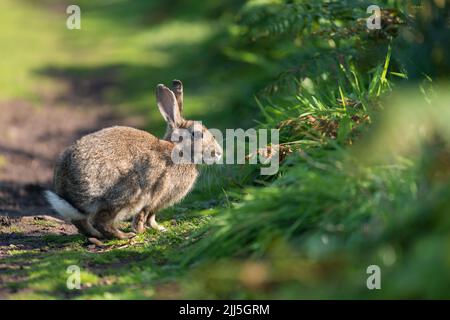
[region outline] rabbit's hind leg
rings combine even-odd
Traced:
[[[119,230],[115,225],[115,220],[117,213],[113,213],[105,211],[101,211],[94,214],[92,219],[93,223],[93,227],[99,231],[105,238],[110,239],[116,239],[114,238],[123,239],[128,239],[133,238],[136,234],[132,232],[126,233]]]
[[[155,217],[156,217],[155,210],[149,207],[145,207],[139,214],[134,217],[132,225],[133,226],[133,230],[137,233],[142,233],[146,230],[146,226],[149,226],[156,230],[164,232],[165,231],[167,231],[167,229],[157,223]]]
[[[102,238],[102,234],[93,227],[88,220],[89,219],[84,219],[82,220],[74,220],[70,221],[75,225],[79,232],[88,237]]]

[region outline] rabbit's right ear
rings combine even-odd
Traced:
[[[175,95],[172,91],[162,84],[158,84],[156,91],[157,103],[159,110],[161,114],[169,125],[174,128],[179,127],[183,122]]]
[[[176,79],[172,81],[172,90],[175,95],[178,105],[181,116],[183,113],[183,85],[181,81]]]

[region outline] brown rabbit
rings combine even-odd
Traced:
[[[186,120],[182,117],[183,99],[183,90],[181,81],[173,80],[173,91],[161,84],[157,86],[156,94],[158,107],[168,126],[165,138],[161,140],[146,132],[132,128],[118,126],[104,129],[83,137],[63,152],[56,164],[54,175],[54,183],[55,193],[46,190],[45,196],[55,211],[75,225],[79,231],[89,237],[126,239],[135,236],[133,232],[125,233],[116,228],[116,223],[133,217],[133,228],[136,233],[144,232],[146,223],[152,227],[161,231],[166,230],[155,222],[155,213],[159,210],[165,208],[183,199],[193,186],[198,175],[198,171],[193,161],[180,163],[173,160],[173,152],[180,141],[172,142],[170,138],[174,132],[183,129],[191,140],[201,146],[202,150],[219,159],[222,153],[222,149],[213,136],[204,126],[197,126],[197,122]]]

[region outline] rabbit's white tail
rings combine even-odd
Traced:
[[[54,210],[64,218],[70,220],[81,220],[86,219],[86,217],[70,204],[67,201],[60,197],[56,194],[48,190],[44,192],[45,197],[47,200],[51,205]]]

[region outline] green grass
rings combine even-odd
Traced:
[[[41,248],[33,250],[18,250],[10,253],[10,257],[3,259],[2,263],[17,267],[4,272],[3,277],[14,276],[17,280],[8,283],[9,289],[18,291],[8,297],[12,299],[71,299],[154,298],[163,298],[164,293],[157,292],[157,288],[166,285],[170,285],[181,272],[177,265],[169,262],[180,255],[183,244],[189,242],[192,233],[200,227],[208,222],[208,217],[193,217],[189,218],[177,219],[176,226],[168,226],[168,232],[161,234],[157,234],[153,231],[149,231],[144,235],[140,235],[130,243],[126,241],[110,241],[105,243],[105,248],[97,248],[97,252],[90,252],[81,236],[48,236],[44,238],[47,243],[46,252],[42,252]],[[81,282],[82,290],[69,290],[66,285],[69,274],[66,269],[72,265],[78,266],[81,271]],[[166,293],[176,295],[178,290]],[[24,266],[20,270],[18,266]]]
[[[374,128],[352,147],[343,149],[335,144],[301,150],[297,156],[291,156],[283,168],[279,178],[264,188],[247,188],[241,202],[216,217],[204,237],[193,246],[183,262],[189,265],[199,266],[185,286],[190,298],[332,298],[441,298],[449,296],[448,285],[450,278],[448,202],[450,189],[449,181],[448,150],[450,139],[447,123],[450,118],[448,107],[450,97],[445,86],[434,91],[434,100],[427,102],[417,89],[398,92],[396,96],[383,103],[387,110],[375,122]],[[373,264],[380,265],[382,272],[383,290],[371,292],[366,286],[366,268]]]
[[[7,270],[7,276],[17,277],[7,285],[17,290],[10,298],[32,299],[230,298],[287,299],[310,298],[448,298],[450,278],[450,220],[448,214],[450,190],[449,82],[412,78],[399,58],[405,55],[405,47],[396,36],[397,24],[391,34],[379,33],[374,36],[358,29],[350,39],[336,33],[325,39],[322,35],[337,26],[327,12],[302,12],[301,19],[282,2],[244,6],[234,21],[235,4],[225,5],[219,2],[203,7],[191,1],[176,4],[170,9],[162,2],[137,1],[135,6],[128,6],[126,1],[98,2],[83,1],[83,31],[75,32],[56,27],[64,16],[48,0],[34,6],[45,10],[31,10],[28,1],[4,1],[0,7],[0,21],[7,22],[6,42],[0,42],[9,58],[5,61],[10,73],[0,73],[1,99],[44,99],[41,95],[60,96],[69,104],[71,95],[84,92],[66,92],[70,83],[86,81],[93,87],[106,79],[113,83],[104,90],[97,90],[89,103],[99,98],[120,112],[147,115],[148,127],[160,132],[164,127],[152,105],[154,84],[178,77],[186,82],[186,114],[220,128],[250,125],[254,119],[258,128],[280,128],[280,146],[289,153],[276,176],[258,176],[258,166],[245,165],[206,167],[194,191],[180,204],[161,213],[162,224],[170,230],[165,234],[150,230],[131,241],[109,241],[104,248],[89,249],[81,236],[45,236],[46,250],[12,250],[2,263],[14,267]],[[368,290],[366,268],[374,263],[382,269],[382,290]],[[67,268],[77,264],[82,270],[82,289],[71,291],[66,288]],[[46,31],[34,36],[11,27],[12,18],[33,17],[34,28]],[[355,20],[339,17],[340,31],[353,27]],[[13,38],[32,43],[35,49],[33,54],[14,42]],[[386,1],[393,8],[402,7],[397,1]],[[300,27],[294,24],[307,21]]]

